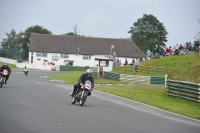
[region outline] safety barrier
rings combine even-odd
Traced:
[[[167,88],[166,92],[168,95],[182,98],[193,101],[198,102],[200,102],[200,84],[189,82],[183,81],[171,80],[167,80]]]
[[[93,72],[92,75],[94,79],[98,79],[98,72]]]
[[[151,76],[150,82],[152,83],[150,84],[165,84],[165,79],[167,78],[164,77],[159,77],[161,76],[157,77],[159,76],[155,77],[157,76]]]
[[[104,76],[103,74],[104,78],[108,79],[117,80],[118,80],[130,83],[135,83],[150,84],[161,84],[165,85],[166,79],[168,77],[164,76],[166,77],[157,76],[159,77],[153,76],[147,76],[135,75],[121,74],[110,72],[105,72],[104,70]]]
[[[60,65],[60,71],[84,71],[90,68],[89,66],[84,67],[78,66],[72,66]]]
[[[135,75],[121,74],[120,75],[120,81],[122,81],[130,83],[139,83],[146,84],[150,84],[151,77],[149,76],[145,76]]]
[[[120,80],[120,74],[111,72],[105,72],[104,70],[104,76],[106,79],[119,80]]]

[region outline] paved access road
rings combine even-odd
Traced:
[[[72,90],[73,85],[67,85],[60,82],[50,81],[40,78],[40,76],[44,76],[62,74],[64,74],[60,72],[30,71],[28,76],[25,76],[22,71],[13,71],[7,84],[0,89],[0,133],[200,133],[200,121],[198,121],[167,112],[145,105],[132,101],[97,91],[93,92],[91,97],[88,98],[84,106],[72,105],[71,102],[71,98],[69,94]]]

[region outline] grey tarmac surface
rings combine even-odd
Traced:
[[[92,96],[88,97],[86,102],[81,108],[78,104],[72,105],[71,102],[71,98],[68,94],[72,91],[73,85],[68,85],[55,81],[49,81],[39,77],[43,76],[64,74],[61,72],[33,71],[29,71],[29,75],[27,76],[21,71],[17,70],[13,70],[8,83],[0,89],[0,133],[200,133],[200,121],[178,115],[136,102],[99,91],[93,91]]]

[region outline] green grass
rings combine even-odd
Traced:
[[[172,112],[187,116],[192,118],[199,119],[200,119],[200,104],[190,101],[175,97],[169,96],[166,93],[166,88],[142,88],[136,87],[136,88],[129,86],[95,86],[95,89],[98,90],[113,94],[119,96],[127,98],[133,100],[150,105],[166,110]],[[75,84],[80,76],[83,72],[74,72],[72,71],[68,73],[61,75],[48,77],[47,79],[52,80],[61,80],[68,84]],[[106,80],[105,78],[104,80],[100,79],[101,80],[95,80],[95,84],[114,83],[119,83],[118,81]]]
[[[15,69],[16,67],[16,65],[10,64],[7,65],[12,69]],[[2,62],[0,62],[0,66],[1,66],[5,63]]]
[[[158,88],[160,89],[152,88],[136,88],[129,86],[106,86],[102,87],[100,86],[96,86],[95,89],[106,92],[123,97],[143,103],[157,107],[165,110],[200,120],[200,104],[190,101],[186,100],[176,97],[168,96],[165,91],[166,91],[166,88]],[[170,56],[157,59],[154,59],[146,61],[140,63],[140,65],[145,65],[155,67],[172,68],[176,69],[167,74],[169,79],[189,81],[191,82],[200,83],[200,57],[197,53],[193,52],[186,55],[176,56]],[[48,77],[48,79],[61,80],[62,80],[69,84],[75,84],[80,76],[83,72],[70,72],[67,74],[58,76]],[[122,71],[117,67],[112,71],[116,73],[133,74],[142,75],[157,76],[159,76],[155,74],[135,73],[128,71]],[[124,82],[102,79],[98,79],[100,80],[95,80],[95,84],[107,84],[105,83],[116,84],[122,83]]]
[[[47,77],[48,80],[59,80],[63,81],[68,84],[75,84],[77,83],[79,78],[81,75],[81,74],[85,73],[82,71],[72,71],[68,72],[67,74],[65,74],[54,76]],[[94,80],[95,84],[119,84],[128,83],[126,82],[116,81],[114,80],[100,79],[96,79]]]
[[[102,91],[106,92],[119,96],[127,98],[133,100],[150,105],[166,110],[172,112],[197,119],[200,119],[200,104],[196,103],[190,101],[175,97],[168,96],[165,91],[167,90],[164,88],[157,89],[153,88],[136,88],[128,86],[120,87],[116,86],[110,87],[112,86],[107,87],[103,86],[105,87],[98,86],[100,87],[96,87],[96,89]]]
[[[141,65],[152,66],[168,68],[179,68],[186,69],[191,67],[195,65],[199,65],[200,63],[199,61],[200,57],[196,52],[190,52],[190,53],[183,55],[179,55],[173,56],[173,55],[160,58],[156,59],[149,60],[147,61],[141,62]]]
[[[146,66],[157,67],[167,68],[174,69],[169,72],[170,73],[165,73],[167,74],[169,79],[187,81],[196,83],[200,83],[200,57],[198,53],[194,52],[191,52],[185,55],[168,56],[156,59],[153,59],[142,62],[140,62],[140,65]],[[153,74],[138,72],[125,71],[120,69],[121,68],[117,67],[113,69],[113,72],[123,74],[141,75],[146,76],[164,76],[164,73],[163,75],[157,74]]]

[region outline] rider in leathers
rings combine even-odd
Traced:
[[[73,94],[72,92],[71,96],[74,96],[77,90],[78,89],[83,86],[84,86],[86,80],[90,80],[92,84],[91,88],[92,87],[91,91],[92,89],[93,91],[94,85],[94,80],[92,76],[92,70],[91,69],[87,69],[85,74],[82,74],[79,79],[77,84],[74,85]]]

